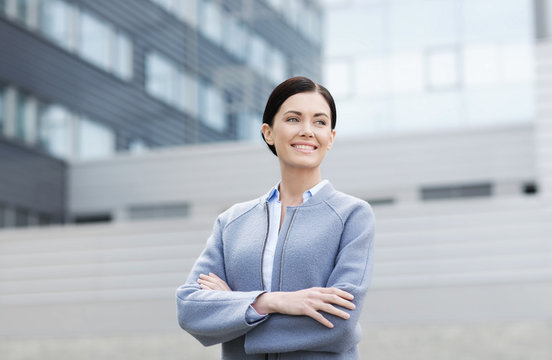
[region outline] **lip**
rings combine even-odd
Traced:
[[[291,146],[297,151],[304,153],[311,153],[317,150],[318,148],[318,146],[314,144],[305,142],[298,142],[296,143],[292,143]]]

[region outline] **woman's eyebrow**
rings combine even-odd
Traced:
[[[301,116],[302,114],[301,112],[294,110],[289,110],[284,113],[284,115],[291,113]],[[315,113],[313,117],[324,116],[328,118],[330,117],[325,113]]]

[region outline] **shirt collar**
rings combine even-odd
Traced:
[[[327,179],[324,179],[310,189],[304,192],[303,195],[303,203],[305,202],[313,196],[325,185],[329,182]],[[278,189],[280,182],[279,183],[275,185],[269,193],[267,197],[267,202],[279,201],[279,191]]]

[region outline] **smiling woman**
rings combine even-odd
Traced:
[[[218,217],[204,251],[197,260],[185,284],[176,290],[179,325],[206,346],[222,342],[222,359],[359,359],[357,344],[362,334],[358,322],[362,304],[369,285],[373,263],[374,217],[370,204],[335,190],[328,180],[321,180],[320,166],[326,153],[333,145],[335,136],[336,112],[334,100],[328,90],[305,77],[296,77],[287,80],[274,89],[268,100],[263,117],[262,134],[271,151],[280,159],[281,180],[266,195],[254,200],[234,205]]]

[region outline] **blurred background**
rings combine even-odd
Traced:
[[[369,201],[376,214],[376,261],[372,285],[362,313],[363,338],[360,344],[362,359],[552,359],[552,17],[552,0],[529,0],[0,0],[0,359],[219,359],[220,346],[205,348],[178,327],[174,294],[202,249],[217,215],[234,203],[264,195],[279,179],[278,161],[262,143],[259,130],[265,102],[274,86],[291,76],[304,75],[327,86],[336,99],[338,117],[336,143],[324,162],[323,173],[338,189]]]

